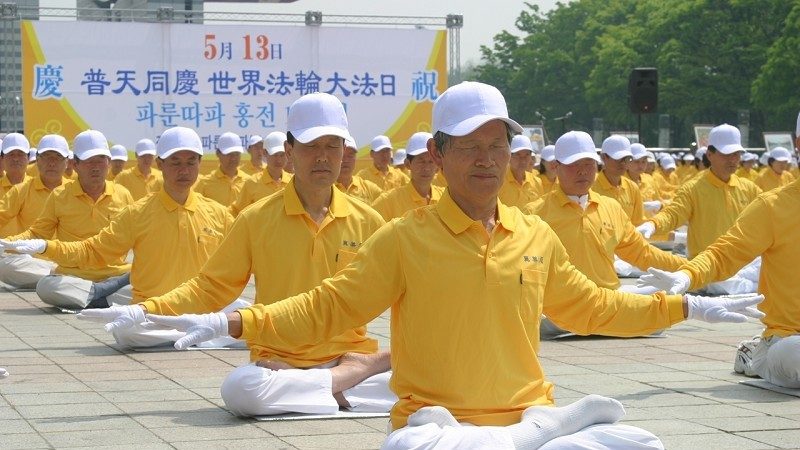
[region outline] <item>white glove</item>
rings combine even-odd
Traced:
[[[688,315],[687,319],[694,319],[710,323],[725,322],[743,323],[747,321],[749,317],[760,319],[766,315],[759,311],[755,306],[764,300],[764,296],[759,294],[744,294],[731,297],[709,297],[689,295],[685,295],[684,297],[688,305]]]
[[[7,370],[3,368],[0,368],[0,379],[5,378],[9,376],[9,374]]]
[[[651,221],[647,221],[637,227],[636,226],[636,231],[642,234],[645,239],[649,239],[655,233],[656,229],[655,225]]]
[[[164,326],[186,332],[186,335],[175,342],[174,347],[179,350],[183,350],[191,346],[216,338],[229,335],[228,330],[228,322],[226,313],[222,312],[205,314],[187,314],[179,316],[170,316],[152,315],[148,314],[146,317],[149,321],[158,326]]]
[[[130,328],[137,324],[145,322],[145,311],[139,304],[134,305],[116,306],[99,309],[85,309],[77,315],[78,319],[88,320],[105,323],[104,330],[108,332]]]
[[[652,213],[655,213],[659,211],[662,207],[662,203],[660,201],[654,200],[656,201],[647,201],[643,202],[643,206],[645,211]]]
[[[39,254],[44,252],[47,247],[46,241],[41,239],[28,239],[30,240],[4,241],[2,243],[4,250],[12,250],[22,254]]]
[[[654,287],[660,290],[664,290],[669,294],[682,294],[689,290],[691,282],[690,277],[683,271],[670,272],[650,267],[647,275],[642,275],[637,281],[637,287]]]

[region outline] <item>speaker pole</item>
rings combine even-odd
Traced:
[[[639,143],[643,144],[642,129],[642,115],[640,112],[638,115],[638,129]]]

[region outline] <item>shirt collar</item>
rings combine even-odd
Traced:
[[[707,170],[706,177],[707,179],[713,186],[718,187],[728,186],[733,187],[738,187],[740,183],[739,182],[738,177],[733,173],[727,183],[723,181],[714,174],[712,170]]]
[[[445,224],[453,233],[458,234],[462,233],[471,227],[476,221],[467,216],[464,212],[455,202],[449,194],[449,189],[445,189],[438,202],[434,207]],[[497,203],[497,209],[498,223],[511,232],[515,231],[516,220],[513,211],[498,200]]]
[[[600,186],[600,187],[607,191],[610,190],[617,189],[622,186],[614,186],[612,185],[603,171],[601,171],[597,174],[596,181]]]
[[[560,185],[559,183],[553,190],[559,205],[562,206],[569,204],[574,204],[578,206],[573,200],[569,198]],[[590,188],[588,194],[588,203],[598,203],[597,198],[598,194]]]
[[[164,189],[160,189],[157,194],[162,204],[168,211],[172,212],[181,207],[189,211],[195,212],[197,203],[196,194],[193,190],[190,191],[186,201],[184,205],[180,205],[171,198]]]
[[[284,204],[284,208],[287,215],[298,215],[307,214],[300,200],[295,187],[294,178],[292,178],[285,187],[283,192]],[[351,213],[349,204],[346,195],[338,189],[331,185],[332,195],[329,210],[329,214],[335,217],[346,217]]]

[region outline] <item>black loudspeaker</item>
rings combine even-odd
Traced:
[[[630,74],[628,87],[629,103],[630,110],[636,114],[643,114],[656,112],[658,100],[658,73],[656,68],[634,68]]]

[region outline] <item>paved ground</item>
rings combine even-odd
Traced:
[[[121,351],[98,324],[84,322],[45,307],[34,293],[0,293],[0,367],[8,368],[12,376],[0,382],[0,449],[24,448],[111,447],[144,449],[257,448],[378,448],[384,436],[386,419],[275,422],[269,423],[234,418],[223,408],[218,389],[225,373],[247,360],[247,351],[198,351],[151,353]],[[549,378],[557,384],[556,398],[561,404],[592,392],[615,397],[626,406],[626,423],[647,429],[661,437],[668,449],[735,449],[800,448],[800,398],[740,385],[742,378],[731,371],[736,342],[761,330],[757,323],[740,326],[690,323],[669,330],[664,338],[616,339],[581,338],[542,343],[541,358]],[[387,316],[373,321],[369,330],[387,346],[389,329]]]

